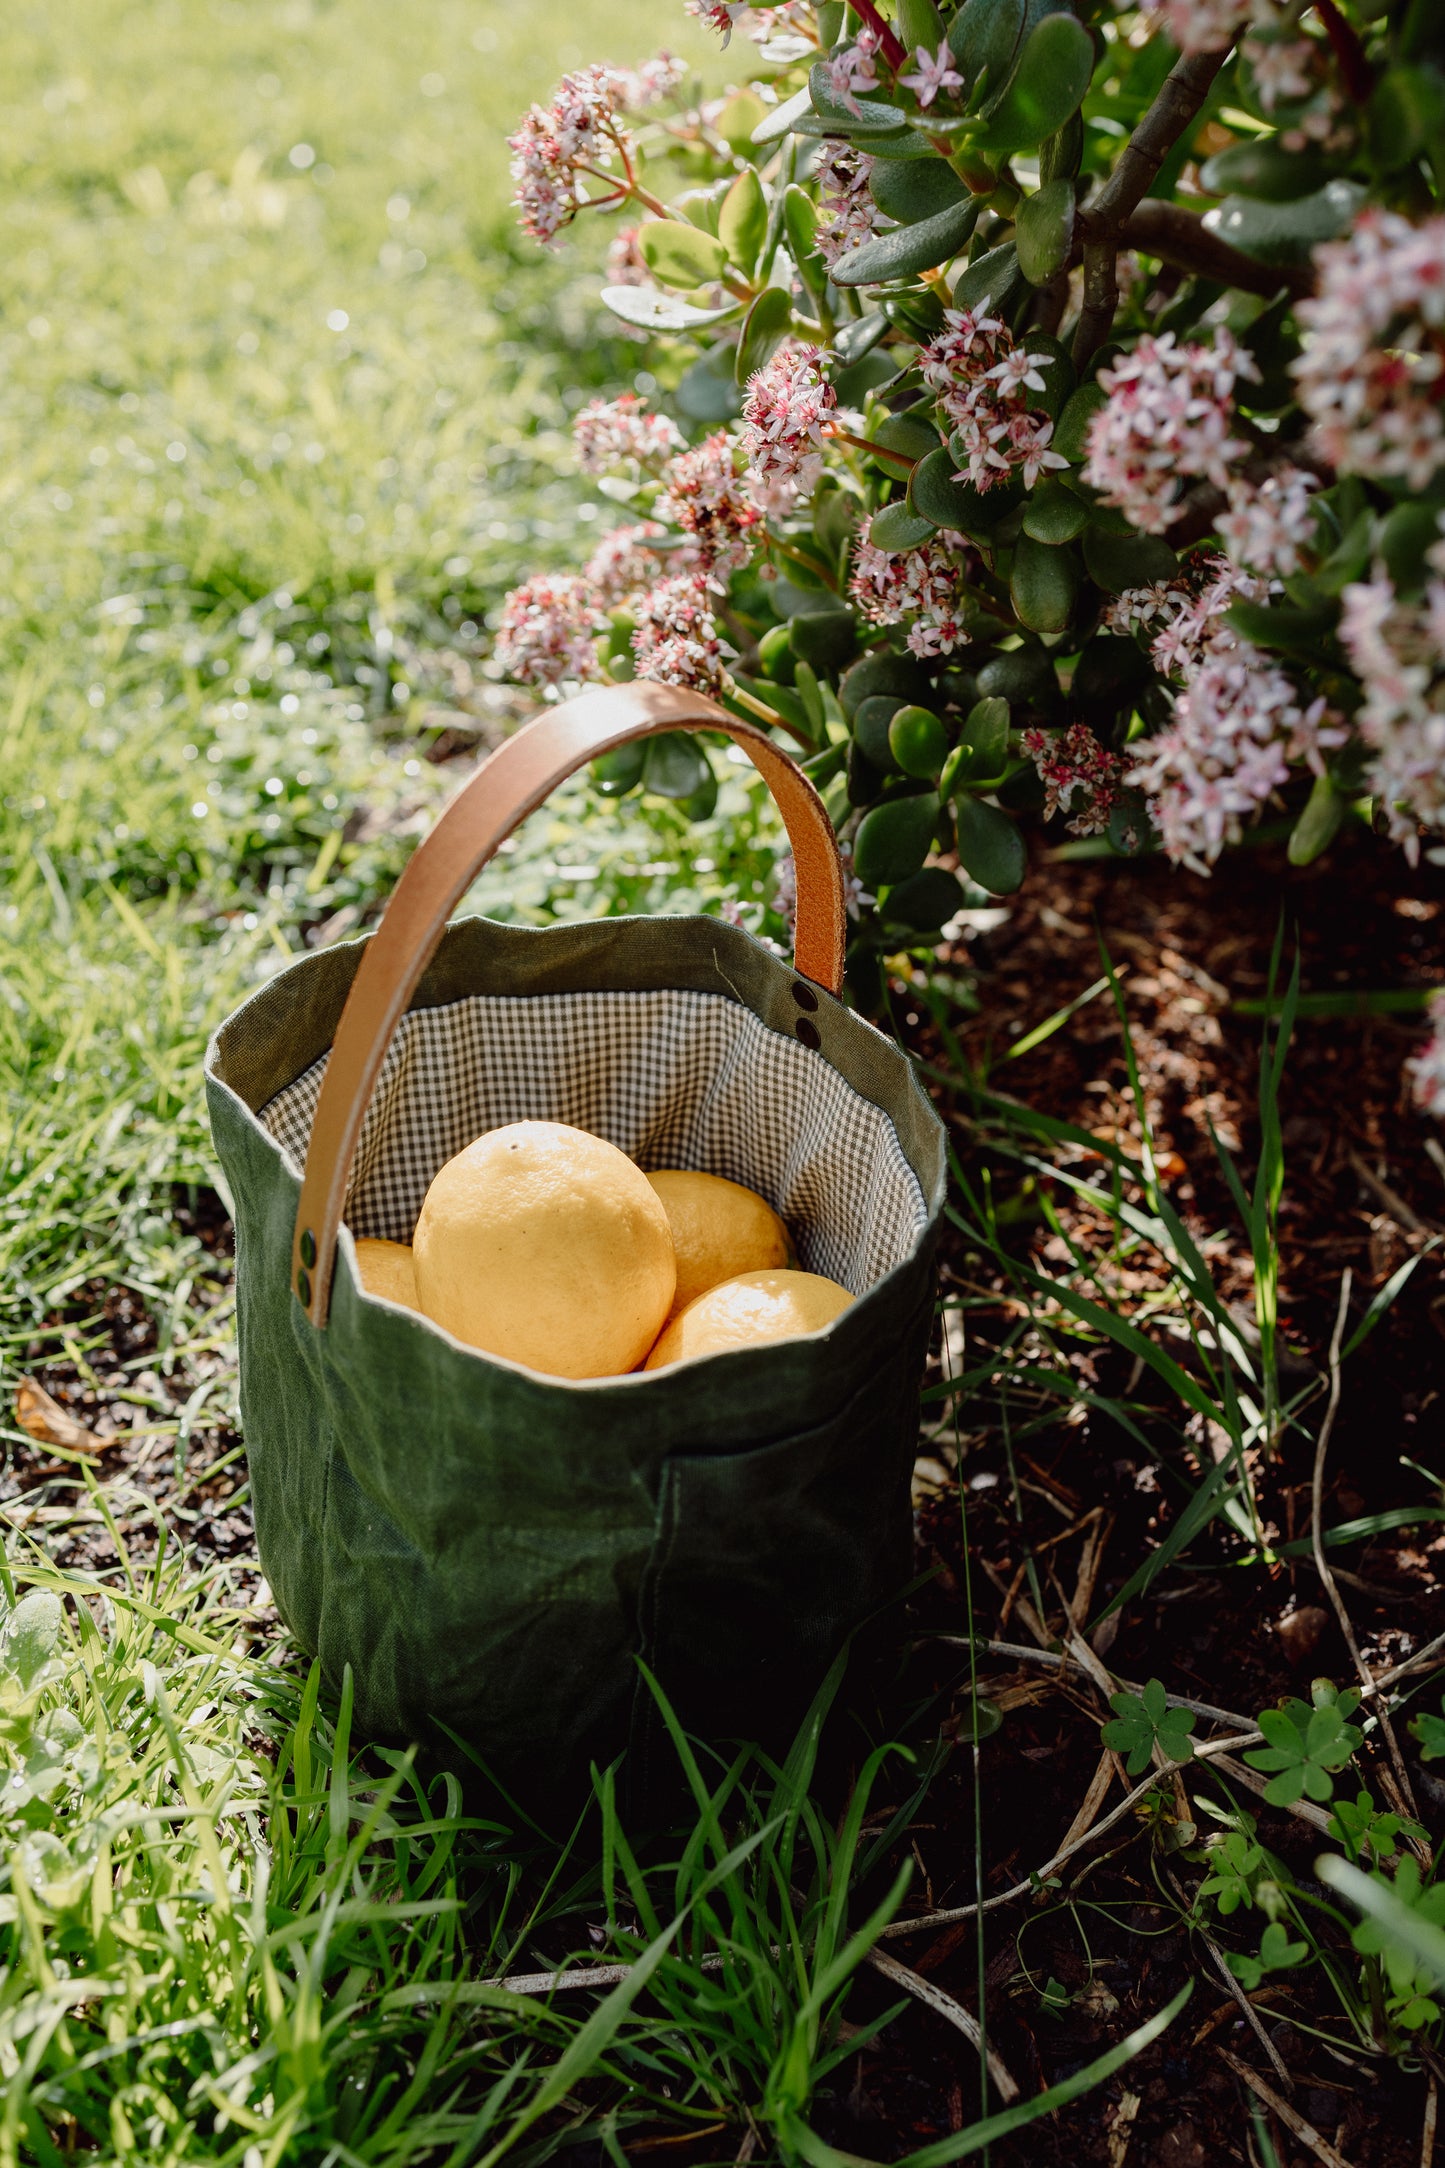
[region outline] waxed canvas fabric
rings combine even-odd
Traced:
[[[316,1332],[291,1293],[288,1265],[300,1180],[260,1113],[329,1048],[364,943],[348,943],[299,961],[260,990],[216,1033],[205,1063],[212,1127],[235,1215],[242,1410],[260,1559],[282,1618],[336,1693],[350,1665],[360,1735],[474,1756],[526,1804],[551,1808],[586,1784],[588,1767],[628,1749],[632,1784],[644,1792],[660,1734],[637,1660],[652,1668],[688,1727],[708,1737],[784,1737],[846,1637],[895,1598],[910,1572],[909,1483],[932,1305],[933,1250],[944,1193],[944,1132],[900,1049],[818,989],[807,1015],[822,1059],[889,1119],[927,1206],[912,1250],[824,1334],[649,1374],[579,1383],[549,1380],[463,1348],[409,1313],[361,1297],[350,1236],[342,1232],[328,1326]],[[744,933],[712,919],[610,919],[535,930],[466,919],[450,927],[411,1007],[443,1006],[474,994],[543,995],[580,989],[693,989],[726,995],[791,1039],[801,1015],[793,970]]]

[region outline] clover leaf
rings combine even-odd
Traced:
[[[1199,1886],[1196,1897],[1213,1896],[1220,1914],[1226,1917],[1242,1906],[1254,1904],[1257,1877],[1266,1860],[1265,1850],[1254,1839],[1252,1834],[1243,1830],[1232,1830],[1209,1842],[1206,1848],[1206,1857],[1211,1871]]]
[[[1346,1766],[1361,1743],[1364,1734],[1345,1719],[1358,1706],[1359,1694],[1351,1692],[1332,1698],[1318,1698],[1314,1706],[1291,1697],[1280,1709],[1262,1711],[1258,1725],[1268,1744],[1243,1756],[1251,1768],[1274,1772],[1263,1794],[1270,1805],[1289,1807],[1303,1796],[1322,1802],[1332,1799],[1334,1773]]]
[[[1141,1694],[1119,1692],[1109,1698],[1116,1717],[1102,1726],[1103,1743],[1126,1757],[1125,1766],[1129,1775],[1138,1775],[1150,1765],[1156,1744],[1170,1761],[1181,1762],[1190,1758],[1193,1750],[1189,1735],[1196,1720],[1190,1711],[1169,1708],[1164,1684],[1156,1678],[1148,1681]]]
[[[1421,1825],[1395,1813],[1377,1811],[1372,1794],[1363,1787],[1354,1802],[1344,1799],[1335,1801],[1327,1832],[1344,1844],[1351,1857],[1357,1859],[1368,1852],[1375,1860],[1386,1858],[1397,1850],[1400,1836],[1424,1841],[1427,1835]]]
[[[1428,1762],[1445,1758],[1445,1717],[1438,1717],[1426,1712],[1422,1712],[1411,1720],[1408,1729],[1420,1747],[1422,1761]],[[1445,1708],[1445,1697],[1442,1697],[1442,1708]]]
[[[1421,2029],[1439,2018],[1439,1973],[1396,1939],[1389,1927],[1368,1916],[1356,1924],[1352,1937],[1355,1948],[1363,1954],[1380,1956],[1391,1993],[1387,2000],[1387,2013],[1391,2021],[1407,2032]],[[1372,1877],[1432,1927],[1445,1927],[1445,1883],[1423,1884],[1420,1865],[1412,1855],[1403,1855],[1392,1879],[1378,1874]]]
[[[1263,1930],[1258,1957],[1236,1952],[1226,1952],[1226,1962],[1231,1972],[1248,1992],[1259,1986],[1265,1974],[1295,1967],[1309,1954],[1309,1944],[1304,1941],[1291,1941],[1286,1927],[1281,1921],[1271,1920]]]

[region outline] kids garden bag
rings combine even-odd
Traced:
[[[944,1193],[944,1131],[901,1049],[841,1005],[845,885],[831,824],[810,782],[766,734],[698,694],[637,683],[593,691],[542,713],[487,758],[412,855],[375,934],[303,957],[247,1000],[217,1031],[205,1061],[211,1120],[235,1215],[241,1403],[260,1559],[281,1617],[335,1692],[350,1665],[359,1735],[465,1751],[523,1800],[555,1799],[625,1748],[645,1763],[656,1728],[640,1657],[692,1731],[766,1739],[796,1718],[847,1636],[897,1594],[910,1568],[910,1475],[932,1304],[932,1254]],[[572,1383],[470,1349],[421,1316],[361,1291],[353,1237],[407,1239],[439,1166],[485,1130],[525,1118],[595,1131],[649,1168],[700,1168],[759,1190],[787,1221],[804,1267],[841,1281],[858,1299],[825,1331],[649,1372]],[[631,740],[677,729],[724,733],[747,752],[780,806],[797,866],[795,963],[714,917],[619,917],[535,928],[449,918],[484,862],[570,772]]]

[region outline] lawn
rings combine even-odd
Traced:
[[[639,353],[600,318],[586,248],[549,260],[517,239],[506,205],[506,130],[564,67],[672,46],[722,85],[732,64],[678,7],[341,0],[80,0],[13,13],[0,35],[0,855],[0,1058],[7,1153],[0,1216],[6,1511],[0,1825],[0,2163],[600,2162],[1096,2161],[1326,2158],[1234,2068],[1241,2062],[1363,2167],[1422,2157],[1440,2070],[1426,1919],[1409,1959],[1351,1947],[1353,1915],[1313,1875],[1322,1848],[1368,1866],[1445,1796],[1428,1765],[1445,1746],[1428,1654],[1440,1616],[1438,1165],[1397,1090],[1410,1030],[1383,1011],[1276,1026],[1290,970],[1269,955],[1283,913],[1315,1001],[1431,976],[1438,869],[1390,887],[1364,839],[1334,888],[1260,856],[1201,888],[1185,876],[1047,863],[1010,918],[978,901],[950,954],[896,959],[893,1018],[950,1119],[958,1163],[919,1470],[919,1639],[872,1730],[810,1723],[788,1761],[692,1762],[690,1813],[644,1844],[606,1788],[561,1843],[406,1756],[365,1749],[280,1631],[254,1564],[236,1396],[227,1221],[203,1114],[200,1061],[211,1027],[284,960],[369,922],[417,836],[473,758],[526,711],[488,657],[501,594],[537,566],[569,563],[594,502],[572,471],[565,408],[634,378]],[[729,780],[711,821],[571,786],[476,890],[481,909],[528,918],[768,900],[777,830],[757,794]],[[1335,1701],[1266,1800],[1254,1719],[1323,1671],[1349,1689],[1356,1666],[1311,1556],[1313,1437],[1334,1387],[1343,1411],[1312,1508],[1372,1675],[1399,1704],[1409,1773]],[[1350,1351],[1333,1381],[1328,1354],[1343,1267],[1351,1267]]]

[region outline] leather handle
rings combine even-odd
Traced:
[[[707,697],[672,686],[638,683],[590,690],[536,717],[493,752],[448,806],[409,860],[374,936],[366,945],[336,1032],[314,1117],[293,1239],[291,1285],[314,1327],[326,1323],[337,1236],[355,1150],[387,1048],[459,900],[501,843],[562,781],[590,760],[634,740],[678,729],[723,732],[742,746],[765,780],[782,815],[795,858],[797,889],[796,970],[836,995],[842,987],[846,924],[843,872],[831,823],[816,790],[797,766],[758,726],[740,720]]]

